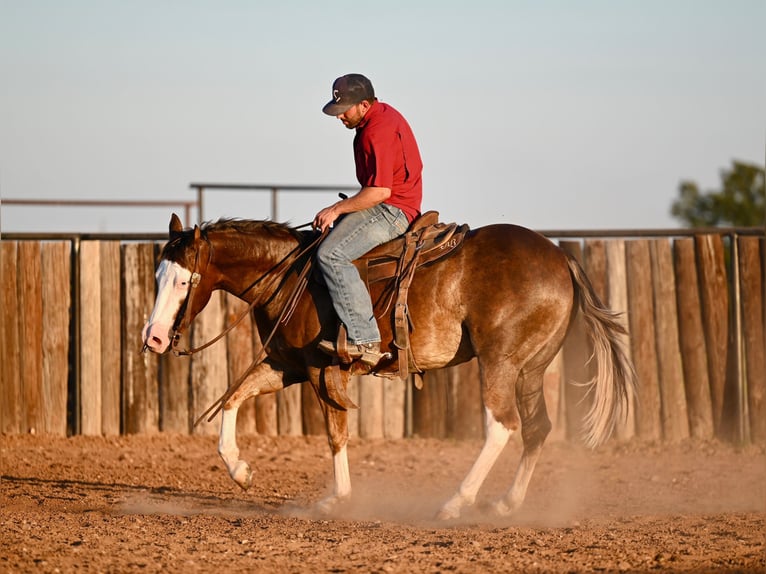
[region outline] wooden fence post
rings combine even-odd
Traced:
[[[300,385],[301,393],[301,410],[303,430],[303,435],[326,436],[326,426],[317,395],[312,386],[308,381]]]
[[[98,241],[81,241],[79,250],[80,268],[80,298],[81,304],[79,308],[80,340],[80,379],[79,383],[80,409],[80,432],[84,435],[101,435],[102,402],[101,325],[101,254]]]
[[[549,439],[558,441],[566,439],[566,423],[562,390],[564,384],[563,371],[563,351],[560,349],[545,372],[544,377],[543,389],[547,412],[552,425],[552,427]]]
[[[228,386],[228,378],[226,340],[222,339],[210,347],[192,356],[191,367],[192,401],[192,412],[195,420],[225,392]],[[222,332],[224,328],[223,291],[214,291],[205,307],[193,321],[191,338],[193,347],[201,346]],[[210,423],[205,418],[192,430],[196,434],[216,435],[220,431],[220,412]]]
[[[662,439],[661,403],[658,373],[658,362],[655,341],[655,328],[649,241],[641,239],[626,242],[627,277],[628,281],[629,320],[631,333],[631,348],[638,378],[638,399],[636,423],[638,436],[643,439],[658,440]]]
[[[484,438],[484,412],[482,406],[481,389],[478,362],[475,358],[470,361],[444,370],[447,395],[446,437],[461,440],[479,438]]]
[[[71,244],[67,241],[46,242],[42,246],[42,278],[43,322],[45,326],[43,333],[43,404],[44,432],[60,436],[67,436],[67,420],[68,373],[71,299]]]
[[[154,245],[150,243],[125,244],[122,248],[123,270],[123,307],[124,311],[122,340],[123,376],[122,410],[123,414],[123,432],[128,434],[139,433],[156,433],[159,428],[158,360],[156,355],[149,352],[141,353],[142,346],[141,331],[152,311],[154,302]]]
[[[384,427],[384,438],[389,439],[399,439],[404,437],[405,429],[406,387],[410,382],[409,378],[405,381],[398,377],[393,379],[383,378],[379,380],[383,387],[384,403],[383,407],[384,417],[383,423]]]
[[[277,392],[277,415],[278,431],[279,435],[294,436],[299,436],[303,435],[302,422],[301,405],[302,401],[301,384],[294,384]]]
[[[251,315],[249,313],[235,328],[226,335],[228,377],[229,385],[240,379],[252,364],[254,358],[253,349],[253,328]],[[239,409],[237,419],[237,435],[257,434],[255,400],[245,400]],[[224,324],[226,328],[239,318],[250,307],[247,303],[228,293],[224,293],[225,320]]]
[[[695,236],[695,242],[701,290],[702,316],[706,343],[714,427],[717,435],[722,436],[724,429],[723,409],[727,375],[727,362],[729,339],[729,300],[723,243],[720,235],[707,234]]]
[[[447,401],[446,368],[425,372],[423,389],[413,391],[413,435],[422,438],[444,438],[446,434],[446,420],[445,415],[447,408]]]
[[[101,241],[100,246],[100,257],[101,267],[100,271],[101,307],[100,311],[101,331],[101,427],[100,432],[107,436],[120,434],[121,364],[121,268],[120,245],[119,241]]]
[[[19,310],[18,289],[18,241],[1,241],[0,246],[0,273],[2,304],[0,308],[3,314],[3,319],[0,325],[0,390],[0,429],[1,433],[17,434],[22,432],[23,422],[23,404],[20,368]]]
[[[620,335],[619,339],[627,355],[632,361],[631,340],[632,334],[629,329],[627,279],[625,248],[625,241],[621,239],[615,239],[606,243],[607,271],[607,305],[613,312],[622,313],[622,323],[628,331],[628,335]],[[628,395],[628,410],[624,419],[619,422],[616,431],[616,438],[620,440],[629,440],[635,436],[636,428],[636,396]]]
[[[760,250],[761,240],[757,237],[740,236],[738,240],[739,246],[739,267],[743,336],[746,376],[747,398],[747,408],[749,412],[750,439],[755,442],[762,442],[766,440],[766,352],[764,336],[763,306],[762,261]]]
[[[680,238],[675,241],[674,248],[677,305],[679,310],[679,337],[683,358],[683,367],[691,437],[709,440],[714,436],[710,387],[707,364],[707,352],[702,320],[702,314],[700,298],[700,286],[697,272],[694,238]]]
[[[654,239],[650,243],[650,250],[655,313],[656,343],[661,399],[661,411],[663,430],[663,438],[667,441],[676,442],[689,438],[689,429],[681,354],[678,336],[678,325],[675,284],[670,239]]]
[[[359,434],[360,438],[367,438],[374,439],[383,438],[384,434],[384,414],[383,410],[384,400],[384,391],[381,378],[370,375],[361,375],[359,379]]]
[[[42,344],[42,322],[43,318],[42,299],[42,266],[40,241],[21,241],[18,248],[18,281],[19,289],[18,296],[20,353],[21,359],[20,370],[23,393],[23,432],[37,433],[44,431],[44,418],[42,410],[43,387],[42,382],[42,365],[43,361]]]
[[[160,400],[160,430],[164,432],[172,432],[186,434],[190,434],[194,422],[191,410],[191,356],[175,356],[172,352],[159,357],[159,379],[158,383]],[[182,335],[179,340],[179,348],[191,348],[191,342],[188,332]]]

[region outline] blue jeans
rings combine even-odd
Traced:
[[[346,327],[349,341],[355,344],[378,342],[382,339],[374,315],[369,293],[352,261],[376,247],[405,233],[409,225],[406,215],[398,208],[383,203],[364,210],[347,214],[335,224],[332,230],[319,246],[317,253],[317,259],[338,317]]]

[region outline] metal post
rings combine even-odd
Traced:
[[[197,223],[200,224],[203,222],[203,212],[204,214],[203,205],[203,197],[204,187],[199,186],[201,187],[197,187],[197,202],[198,212]]]
[[[275,222],[277,221],[278,209],[277,205],[278,189],[277,187],[271,187],[271,220]]]

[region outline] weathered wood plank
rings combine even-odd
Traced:
[[[717,435],[721,436],[724,432],[723,408],[727,376],[727,363],[729,340],[729,298],[723,241],[720,235],[707,234],[695,236],[695,242],[701,290],[702,316],[707,352],[709,381],[711,386],[711,398],[714,427]]]
[[[380,378],[369,375],[359,376],[359,436],[363,438],[376,439],[384,437],[383,407],[384,403],[384,394],[382,382]]]
[[[483,421],[484,413],[482,405],[479,369],[477,359],[444,370],[445,381],[447,388],[447,403],[446,436],[457,440],[483,438],[484,432],[484,426]]]
[[[277,393],[270,393],[270,394],[258,396],[255,400],[256,418],[257,432],[262,435],[271,436],[276,436],[279,434],[278,427],[278,416]]]
[[[404,437],[405,429],[406,395],[406,385],[410,383],[399,378],[387,379],[389,378],[379,379],[383,387],[384,403],[383,407],[384,413],[384,438],[389,439],[399,439]]]
[[[227,350],[226,341],[222,339],[210,347],[192,356],[191,367],[192,399],[192,410],[195,420],[225,392],[228,386]],[[222,291],[214,291],[205,307],[193,321],[191,338],[193,347],[199,347],[219,335],[224,329],[225,314]],[[220,430],[220,412],[211,422],[207,422],[207,418],[200,422],[194,429],[195,434],[217,435]]]
[[[123,277],[123,334],[122,338],[123,380],[122,408],[123,412],[123,432],[128,434],[141,433],[156,433],[159,428],[158,360],[156,355],[148,352],[141,353],[142,347],[141,332],[152,311],[154,300],[154,245],[150,243],[127,244],[122,247]]]
[[[278,431],[279,435],[292,436],[299,436],[303,434],[301,409],[302,397],[300,384],[293,384],[277,393],[277,415]]]
[[[18,297],[18,242],[5,240],[0,242],[0,288],[2,320],[0,324],[0,391],[0,432],[11,434],[22,433],[23,423],[23,393],[20,369],[20,353],[19,322],[21,318]]]
[[[122,320],[121,307],[121,262],[119,241],[101,241],[99,246],[100,250],[100,267],[101,311],[100,315],[101,329],[100,347],[101,359],[101,433],[108,436],[118,435],[120,431],[121,393],[121,324]]]
[[[277,393],[269,393],[255,398],[255,407],[256,429],[259,434],[270,436],[278,436],[278,418]],[[262,345],[259,333],[254,324],[252,332],[253,344],[253,355],[257,356],[261,353]]]
[[[739,266],[743,337],[745,361],[747,393],[747,406],[749,414],[750,439],[755,442],[766,442],[766,342],[764,338],[762,268],[761,241],[758,237],[739,236],[738,240],[739,248]]]
[[[691,436],[695,438],[708,439],[714,436],[710,387],[707,364],[707,352],[702,321],[702,313],[700,297],[700,288],[697,270],[694,238],[680,238],[675,241],[674,248],[676,292],[679,315],[679,338],[683,361],[684,376]]]
[[[631,348],[639,383],[636,423],[637,436],[643,439],[660,440],[662,436],[661,403],[659,384],[658,363],[655,340],[654,306],[653,302],[650,249],[648,240],[630,240],[626,244],[629,314],[629,321],[631,333]]]
[[[423,389],[413,391],[413,435],[422,438],[446,438],[447,386],[446,381],[448,376],[444,369],[425,372]]]
[[[43,403],[44,431],[53,435],[67,436],[67,406],[69,369],[71,290],[71,244],[67,241],[46,242],[42,246],[42,288],[44,329],[43,334]]]
[[[307,382],[301,385],[301,406],[303,430],[303,434],[307,435],[322,436],[326,434],[326,427],[323,414],[320,407],[319,400],[314,389],[309,382]]]
[[[622,314],[622,324],[626,327],[627,334],[619,335],[618,338],[628,356],[632,361],[632,356],[630,340],[631,333],[629,327],[627,274],[625,250],[625,241],[621,239],[614,239],[606,243],[607,271],[607,296],[605,302],[612,311]],[[629,440],[635,436],[636,428],[636,397],[631,394],[628,398],[628,409],[624,418],[618,423],[615,433],[617,440]]]
[[[79,252],[80,273],[79,278],[80,300],[79,313],[80,335],[80,379],[79,383],[80,411],[80,433],[84,435],[101,435],[102,402],[101,325],[101,254],[98,241],[81,241]]]
[[[678,338],[678,321],[676,301],[676,288],[670,239],[663,238],[650,241],[650,250],[655,311],[656,341],[660,385],[663,437],[666,441],[677,442],[689,438],[689,428],[680,344]]]
[[[226,335],[228,379],[231,384],[239,380],[251,366],[253,361],[253,326],[251,317],[248,313],[233,330]],[[237,418],[237,435],[243,435],[257,434],[255,400],[245,400],[240,407]],[[225,327],[227,328],[241,317],[243,313],[247,313],[248,304],[240,299],[226,292],[224,296],[225,316]]]
[[[359,413],[359,409],[349,409],[347,412],[347,418],[350,438],[355,438],[359,437],[359,421],[360,417]],[[361,377],[359,375],[355,375],[350,378],[347,390],[347,394],[354,404],[359,405],[359,390]]]
[[[563,351],[559,350],[551,363],[545,371],[543,387],[545,401],[549,419],[553,425],[549,436],[549,440],[564,440],[566,437],[566,427],[563,396],[563,388],[564,383],[563,372]]]
[[[191,358],[187,356],[175,356],[172,352],[159,357],[160,429],[164,432],[172,432],[186,434],[190,433],[194,422],[190,408],[191,398]],[[178,346],[182,349],[188,349],[191,345],[188,331],[179,338]]]
[[[43,320],[41,277],[41,244],[36,241],[21,241],[18,248],[18,283],[19,287],[18,300],[18,307],[21,320],[19,326],[19,338],[21,354],[21,383],[23,391],[24,416],[22,431],[32,433],[44,431],[44,422],[42,398],[43,392],[42,320]]]

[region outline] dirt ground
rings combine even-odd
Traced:
[[[522,509],[515,517],[499,520],[482,511],[482,506],[500,496],[511,482],[521,445],[511,443],[480,493],[478,507],[457,522],[441,523],[432,518],[471,465],[481,443],[414,439],[390,441],[353,440],[349,451],[354,494],[353,501],[332,516],[319,515],[312,505],[329,492],[332,470],[324,437],[243,437],[239,447],[256,472],[253,488],[244,493],[229,478],[217,455],[215,437],[163,435],[110,438],[17,436],[0,436],[0,572],[209,572],[221,568],[227,572],[536,572],[633,571],[766,572],[766,449],[758,446],[739,448],[716,442],[691,442],[678,445],[614,444],[592,451],[565,443],[547,444]]]

